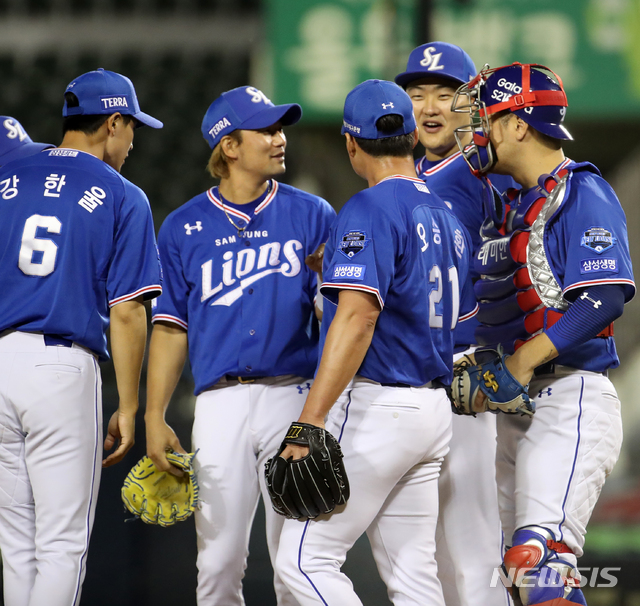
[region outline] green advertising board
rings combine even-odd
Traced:
[[[369,78],[392,78],[406,65],[406,57],[414,46],[416,23],[415,0],[267,0],[267,29],[270,48],[272,82],[265,86],[275,103],[298,102],[304,107],[305,122],[334,120],[341,115],[345,98],[348,92],[359,83]]]
[[[435,0],[431,0],[430,38],[460,44],[470,54],[479,69],[486,62],[493,67],[517,61],[543,63],[558,73],[565,84],[572,116],[611,118],[640,114],[640,0]],[[392,78],[404,68],[408,54],[416,44],[428,41],[426,35],[416,39],[419,0],[267,0],[267,34],[270,50],[269,70],[262,70],[272,76],[264,86],[278,103],[297,101],[304,106],[306,122],[333,120],[340,117],[345,95],[358,83],[368,78]]]
[[[600,119],[640,113],[640,0],[480,0],[463,4],[454,0],[435,0],[431,26],[434,38],[461,45],[471,56],[479,70],[485,62],[494,67],[519,61],[546,65],[560,75],[566,88],[571,116],[596,116]]]

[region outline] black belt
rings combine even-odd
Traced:
[[[535,368],[534,371],[534,376],[555,375],[557,370],[559,371],[569,367],[558,365],[552,362],[548,362]],[[606,370],[604,371],[592,371],[604,376],[608,376],[608,371]]]
[[[263,376],[257,376],[245,377],[239,376],[225,375],[225,379],[228,381],[233,381],[237,382],[241,384],[249,384],[267,377]]]
[[[414,386],[404,383],[380,383],[381,386],[390,387],[409,388]]]
[[[74,342],[58,335],[44,335],[44,342],[46,346],[61,346],[71,348]]]

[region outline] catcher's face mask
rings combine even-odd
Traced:
[[[510,111],[540,132],[548,136],[559,139],[572,139],[571,135],[562,124],[566,112],[567,102],[561,79],[553,72],[542,65],[515,63],[511,65],[492,69],[486,64],[478,75],[468,83],[458,87],[452,103],[452,111],[469,114],[469,123],[455,130],[456,140],[474,175],[483,176],[490,172],[496,163],[497,157],[490,139],[491,127],[490,116],[506,110]],[[463,142],[471,134],[471,143],[465,146]]]

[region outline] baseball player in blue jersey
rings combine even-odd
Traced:
[[[65,91],[62,146],[11,162],[0,170],[0,280],[3,294],[0,298],[0,541],[4,570],[4,605],[9,606],[67,606],[79,604],[101,471],[102,447],[101,379],[98,361],[108,359],[105,332],[110,323],[111,346],[120,402],[109,422],[105,450],[118,446],[102,463],[105,467],[118,462],[133,445],[140,373],[146,339],[146,314],[142,300],[160,294],[160,272],[151,213],[145,193],[118,174],[132,144],[135,127],[143,124],[160,129],[162,123],[141,112],[131,80],[103,69],[80,75]]]
[[[286,140],[282,127],[297,123],[303,113],[297,104],[275,106],[262,92],[248,85],[223,93],[209,108],[202,123],[203,136],[213,150],[209,163],[211,176],[220,178],[220,184],[199,195],[169,215],[160,229],[159,244],[166,289],[154,307],[148,378],[148,397],[146,414],[148,455],[162,468],[179,473],[166,462],[165,448],[185,452],[163,417],[188,354],[195,381],[196,405],[192,439],[202,507],[195,512],[198,541],[198,605],[243,605],[242,587],[250,530],[260,494],[267,495],[262,472],[266,459],[276,448],[291,419],[299,416],[317,364],[318,326],[313,310],[317,287],[316,273],[308,270],[304,259],[326,240],[335,212],[325,200],[274,180],[285,171]],[[274,560],[283,519],[267,506],[266,518],[268,548]],[[279,605],[297,604],[276,576],[275,587]]]
[[[343,129],[350,161],[356,173],[368,181],[369,187],[348,200],[332,227],[325,250],[322,292],[334,305],[325,303],[323,329],[330,322],[317,375],[298,421],[324,427],[340,441],[351,490],[347,503],[313,520],[287,520],[283,528],[276,568],[301,605],[361,606],[349,579],[339,571],[348,551],[363,532],[367,532],[378,568],[393,604],[445,605],[434,558],[438,496],[437,479],[451,434],[451,410],[444,389],[435,387],[434,381],[451,382],[454,329],[459,317],[474,313],[475,299],[460,288],[466,281],[471,242],[464,228],[439,198],[415,175],[412,153],[418,137],[411,101],[401,88],[390,82],[369,79],[350,92],[345,103]],[[281,457],[298,459],[306,455],[307,448],[289,444]]]
[[[472,145],[463,152],[473,170],[482,176],[490,171],[511,175],[522,188],[499,197],[496,192],[487,196],[487,217],[482,229],[484,240],[474,260],[482,279],[475,284],[480,303],[478,338],[483,345],[500,345],[508,352],[514,352],[505,365],[522,385],[527,385],[536,412],[532,417],[500,413],[497,418],[498,439],[497,474],[501,515],[507,549],[504,558],[505,583],[510,587],[516,604],[586,604],[575,565],[582,554],[586,526],[603,485],[618,457],[622,438],[619,399],[606,371],[619,365],[611,325],[635,292],[624,215],[615,193],[592,164],[574,162],[563,155],[562,141],[572,138],[563,125],[567,102],[560,78],[543,66],[515,64],[494,69],[485,68],[467,85],[460,87],[455,102],[456,109],[470,112],[469,125],[459,131],[462,138],[472,134]]]
[[[447,606],[504,606],[508,599],[501,585],[490,586],[493,573],[500,562],[502,537],[498,508],[495,474],[496,422],[494,415],[483,415],[475,419],[457,415],[453,417],[450,450],[443,463],[439,483],[440,510],[437,529],[436,560]],[[430,189],[445,201],[468,230],[475,251],[481,243],[480,230],[484,217],[482,181],[472,174],[456,142],[455,129],[465,124],[468,117],[452,111],[451,105],[456,89],[476,75],[476,69],[469,55],[460,47],[442,42],[431,42],[415,48],[409,56],[406,70],[395,78],[396,83],[405,88],[413,104],[420,139],[426,154],[416,162],[416,171]],[[477,323],[475,319],[458,324],[454,332],[456,360],[473,351],[476,343],[474,333]],[[515,185],[510,177],[491,174],[491,181],[500,192]],[[474,515],[468,515],[469,502],[474,502]],[[471,270],[474,279],[479,277]]]
[[[0,167],[13,160],[19,159],[39,152],[43,150],[54,146],[50,144],[40,143],[33,142],[18,120],[9,116],[0,116]]]

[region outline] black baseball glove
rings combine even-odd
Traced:
[[[349,497],[349,485],[343,462],[343,456],[338,441],[325,429],[305,423],[292,423],[276,456],[268,460],[265,465],[265,473],[266,483],[274,510],[278,513],[289,518],[315,518],[320,515],[332,512],[336,506],[346,503]],[[285,460],[280,455],[289,443],[309,447],[309,454],[298,460]]]

